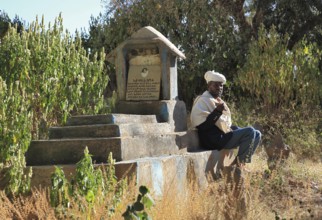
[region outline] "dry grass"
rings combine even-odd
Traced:
[[[27,196],[23,196],[15,197],[10,199],[5,195],[3,191],[0,192],[0,201],[1,199],[0,208],[0,219],[15,219],[19,220],[32,219],[46,219],[50,220],[52,219],[56,219],[54,209],[50,206],[48,196],[48,191],[41,189],[34,189],[31,194],[32,195]]]
[[[154,219],[160,220],[165,219],[187,220],[191,219],[220,219],[274,219],[277,217],[288,219],[322,219],[322,200],[322,164],[309,161],[297,161],[295,157],[292,158],[279,169],[269,174],[264,172],[267,168],[266,159],[263,152],[258,152],[254,157],[253,162],[248,167],[252,172],[244,174],[243,193],[238,197],[230,190],[229,185],[224,178],[211,183],[207,189],[200,190],[196,185],[192,184],[187,191],[178,194],[170,185],[163,198],[157,198],[152,194],[156,202],[154,207],[148,211],[149,215]],[[78,203],[71,204],[71,208],[64,210],[60,209],[54,210],[49,203],[49,194],[48,190],[42,189],[34,189],[29,196],[19,197],[10,199],[5,196],[3,192],[0,192],[0,219],[110,219],[114,220],[123,219],[122,214],[128,205],[133,203],[138,193],[137,187],[131,184],[123,198],[121,203],[115,208],[115,214],[111,217],[107,217],[108,210],[106,203],[111,197],[98,199],[93,208],[89,207],[85,201],[79,199]],[[82,212],[79,208],[79,204],[82,204]]]
[[[268,175],[263,175],[263,170],[267,169],[264,153],[255,155],[253,163],[249,167],[252,171],[247,177],[249,188],[253,188],[253,192],[258,193],[257,202],[266,205],[268,209],[281,219],[322,219],[322,166],[321,162],[313,162],[309,160],[299,161],[293,154],[291,157],[286,163],[280,164],[279,168]]]

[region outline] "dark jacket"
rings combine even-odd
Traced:
[[[215,123],[219,118],[222,114],[221,112],[215,110],[211,113],[210,113],[206,119],[206,121],[197,126],[200,144],[202,148],[209,150],[219,150],[223,149],[223,148],[231,138],[233,134],[232,132],[225,133],[218,128],[215,124]]]

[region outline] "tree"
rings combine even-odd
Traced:
[[[250,45],[249,55],[245,64],[238,74],[236,80],[241,88],[248,94],[257,106],[262,106],[265,113],[271,114],[282,109],[292,109],[296,108],[307,111],[307,108],[314,109],[318,104],[322,97],[321,83],[322,81],[322,75],[319,70],[319,63],[321,60],[321,51],[317,48],[316,44],[309,43],[304,39],[296,44],[291,52],[287,47],[288,36],[281,37],[277,32],[274,26],[267,32],[262,25],[258,33],[258,41],[253,41]]]
[[[282,36],[288,36],[287,47],[290,50],[305,37],[310,42],[316,42],[318,47],[322,48],[322,30],[321,26],[322,8],[322,2],[318,0],[294,0],[291,5],[288,0],[224,0],[202,1],[172,0],[115,0],[109,2],[105,1],[105,12],[97,18],[92,18],[88,37],[85,41],[87,47],[94,51],[104,46],[107,54],[138,29],[150,24],[168,38],[185,53],[187,59],[179,62],[179,96],[187,103],[188,109],[191,105],[192,99],[204,89],[203,73],[207,70],[214,69],[223,73],[228,77],[228,82],[232,82],[238,71],[245,63],[249,48],[249,43],[258,39],[258,31],[262,23],[267,31],[274,25],[277,33]]]
[[[4,37],[8,30],[10,25],[12,26],[16,26],[17,24],[17,32],[20,33],[24,28],[24,21],[21,19],[16,15],[15,17],[11,22],[11,20],[6,12],[0,10],[0,39]]]
[[[204,89],[204,81],[203,76],[206,71],[210,69],[214,69],[225,73],[228,78],[232,79],[238,65],[241,65],[245,53],[243,44],[247,44],[247,40],[240,37],[239,30],[235,28],[235,23],[225,10],[216,5],[206,1],[152,0],[133,0],[131,1],[111,1],[107,8],[105,13],[93,20],[92,18],[89,33],[89,37],[86,42],[88,47],[92,50],[95,51],[104,46],[107,54],[108,53],[133,33],[142,27],[150,25],[154,27],[169,39],[185,53],[187,60],[179,60],[179,95],[189,106],[194,97]]]
[[[9,24],[11,21],[9,17],[5,12],[1,11],[0,12],[0,39],[4,36],[7,31],[9,27]]]
[[[284,35],[287,33],[290,37],[288,44],[288,49],[290,49],[305,36],[309,35],[314,36],[313,40],[318,40],[318,36],[322,35],[317,30],[322,29],[322,2],[319,0],[294,0],[291,5],[289,0],[239,0],[235,1],[219,0],[214,2],[227,10],[234,19],[239,28],[243,30],[244,33],[250,37],[257,37],[258,30],[261,24],[263,23],[268,31],[273,24],[276,28],[276,30],[279,34]]]

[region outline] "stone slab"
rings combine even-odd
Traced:
[[[134,100],[138,101],[147,100],[159,100],[160,98],[161,73],[161,68],[160,64],[158,65],[132,65],[130,64],[128,76],[126,96],[126,100]]]
[[[180,148],[180,136],[174,133],[171,134],[152,134],[132,136],[125,137],[101,138],[66,139],[32,141],[26,154],[26,161],[28,165],[40,165],[63,164],[70,164],[78,162],[82,158],[85,147],[87,146],[91,155],[93,155],[93,159],[98,163],[105,162],[109,154],[112,153],[114,158],[118,161],[134,159],[142,157],[159,156],[163,155],[176,154],[186,151],[186,148]]]
[[[148,115],[127,114],[121,114],[113,113],[115,114],[97,115],[85,115],[73,116],[69,118],[68,119],[66,124],[67,126],[82,125],[106,124],[120,124],[127,123],[125,124],[132,123],[157,123],[157,121],[156,116],[152,114]]]
[[[147,134],[156,134],[167,133],[172,130],[168,123],[144,123],[146,124],[138,123],[133,124],[107,124],[85,125],[74,126],[54,127],[49,128],[49,139],[77,138],[92,138],[113,137],[120,137],[133,136]]]
[[[187,148],[188,153],[189,152],[194,152],[203,150],[200,148],[199,141],[199,137],[197,131],[198,130],[187,130],[189,131],[181,132],[176,132],[177,136],[177,140],[180,141],[180,144],[178,145],[182,148]]]
[[[77,163],[83,156],[85,147],[87,146],[90,153],[95,161],[100,162],[106,161],[107,158],[110,152],[112,152],[115,159],[119,161],[122,160],[121,149],[121,138],[98,138],[96,139],[78,139],[50,140],[46,140],[32,141],[26,154],[26,161],[27,165],[40,165],[63,164],[70,164]]]
[[[172,131],[176,132],[187,131],[187,115],[185,103],[183,101],[175,100],[163,100],[159,101],[119,101],[116,105],[115,113],[128,114],[151,115],[156,115],[157,121],[160,122],[166,122],[171,125]]]
[[[49,139],[53,139],[84,138],[91,138],[112,137],[120,137],[121,135],[119,125],[113,124],[96,124],[94,125],[82,125],[74,126],[54,127],[50,127],[49,130]]]

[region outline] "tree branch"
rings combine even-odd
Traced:
[[[297,42],[303,38],[303,37],[317,26],[322,24],[322,14],[319,15],[311,18],[312,19],[307,20],[305,24],[301,25],[302,26],[298,28],[290,38],[288,45],[288,49],[292,49]]]

